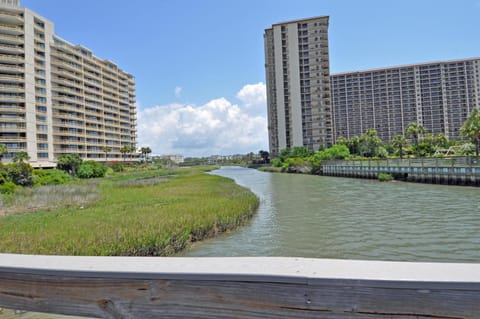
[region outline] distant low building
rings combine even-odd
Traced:
[[[184,156],[182,155],[175,154],[171,155],[164,155],[160,156],[164,159],[167,159],[172,161],[177,164],[184,163]]]

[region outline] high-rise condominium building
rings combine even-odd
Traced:
[[[270,28],[265,30],[264,38],[265,42],[266,77],[267,87],[268,121],[270,151],[274,157],[280,150],[297,146],[304,146],[312,150],[318,150],[321,146],[332,144],[332,118],[330,94],[329,56],[328,43],[328,24],[330,19],[326,16],[318,17],[275,24]]]
[[[428,133],[443,134],[449,139],[459,137],[459,130],[473,108],[480,107],[480,58],[440,62],[435,62],[355,72],[351,72],[331,75],[332,103],[334,122],[334,141],[340,137],[350,138],[364,134],[367,129],[372,128],[377,130],[381,139],[385,141],[391,140],[396,134],[404,134],[406,126],[413,121],[423,125]]]
[[[136,146],[136,122],[135,85],[133,76],[119,69],[117,65],[109,61],[97,58],[87,48],[69,43],[54,34],[54,24],[48,20],[20,5],[18,0],[0,0],[0,143],[7,146],[9,152],[2,157],[8,162],[18,152],[27,152],[32,165],[38,167],[54,167],[59,156],[63,154],[79,154],[83,159],[100,160],[121,159],[120,149],[124,146]]]

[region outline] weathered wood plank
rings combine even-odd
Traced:
[[[409,263],[285,258],[146,258],[29,256],[0,254],[0,307],[104,318],[337,318],[341,319],[354,318],[410,318],[480,318],[480,264]]]

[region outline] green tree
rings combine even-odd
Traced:
[[[403,151],[406,147],[408,145],[408,141],[403,135],[399,134],[392,139],[392,144],[397,150],[398,148],[398,153],[401,159],[403,159]]]
[[[291,150],[290,148],[286,148],[282,150],[279,153],[278,157],[282,163],[283,162],[288,158],[291,157]]]
[[[2,144],[0,144],[0,163],[3,157],[3,155],[7,154],[8,153],[8,149],[6,145]]]
[[[20,152],[15,153],[13,158],[13,162],[22,162],[27,161],[31,158],[30,157],[27,152],[22,151]]]
[[[111,150],[111,147],[107,146],[104,146],[102,149],[105,154],[105,159],[106,161],[108,157],[108,153],[111,152],[112,148]]]
[[[363,156],[368,157],[372,157],[378,155],[379,151],[378,148],[382,146],[382,142],[380,138],[379,139],[378,134],[376,130],[372,128],[368,129],[367,129],[366,133],[360,137],[360,143],[359,147],[360,153]]]
[[[146,154],[145,152],[146,158],[147,161],[148,159],[148,155],[152,153],[152,152],[151,148],[147,146],[146,149]]]
[[[354,136],[353,138],[347,139],[343,137],[339,137],[336,141],[336,144],[344,145],[348,147],[349,151],[350,154],[355,155],[360,155],[360,148],[361,140],[358,136]]]
[[[314,159],[322,161],[323,160],[340,159],[344,159],[350,156],[350,154],[349,150],[347,146],[343,144],[336,144],[328,148],[317,152],[312,156]]]
[[[259,154],[262,159],[263,163],[269,163],[269,152],[267,151],[261,150],[260,149]]]
[[[78,169],[78,177],[83,178],[87,178],[104,177],[107,170],[107,167],[100,163],[95,161],[86,161],[82,162]]]
[[[129,145],[125,145],[121,147],[120,150],[119,150],[122,155],[123,159],[124,162],[126,159],[126,154],[130,152],[130,147]]]
[[[148,154],[150,154],[152,152],[150,148],[151,147],[141,147],[140,151],[142,155],[143,156],[145,161],[149,160],[148,159]]]
[[[475,146],[475,151],[476,157],[479,157],[480,141],[480,108],[474,108],[471,112],[469,116],[460,129],[460,134],[464,137],[469,138]]]
[[[295,158],[305,158],[310,156],[313,155],[313,152],[303,146],[296,146],[291,150],[290,157]]]
[[[76,176],[77,174],[78,167],[81,165],[82,161],[81,157],[77,154],[64,154],[59,157],[58,160],[57,164],[57,168],[66,172],[73,176]]]
[[[423,136],[423,135],[426,131],[426,130],[423,125],[420,124],[416,122],[412,122],[407,125],[406,131],[405,129],[405,134],[413,139],[417,156],[419,156],[419,144],[420,140]]]

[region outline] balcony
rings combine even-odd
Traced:
[[[17,105],[13,104],[12,105],[4,104],[0,104],[0,112],[19,113],[24,113],[25,111],[25,107],[21,105]]]
[[[0,14],[0,24],[5,24],[22,25],[24,21],[23,16],[19,15],[21,14],[11,12],[1,11]]]
[[[24,31],[23,30],[22,26],[15,25],[1,24],[0,25],[0,29],[2,30],[2,34],[15,35],[22,35]]]
[[[69,102],[79,103],[83,103],[83,99],[78,97],[69,96],[63,95],[54,95],[53,94],[52,99],[60,101]]]
[[[54,120],[57,120],[56,123],[58,122],[62,122],[63,121],[58,121],[58,119],[69,119],[83,121],[85,120],[83,114],[79,113],[68,113],[56,111],[55,112],[54,110],[52,115]]]
[[[16,95],[4,94],[0,94],[0,100],[2,100],[2,102],[21,102],[19,103],[25,102],[25,97],[22,95]]]
[[[13,124],[16,123],[25,123],[25,118],[23,116],[11,117],[2,117],[4,116],[0,117],[0,122],[5,123]]]
[[[0,73],[7,74],[23,74],[24,72],[24,68],[23,66],[7,64],[0,64]]]
[[[52,88],[52,92],[62,92],[70,94],[78,95],[82,95],[83,94],[82,91],[76,90],[78,89],[62,86],[53,86]]]
[[[57,68],[53,68],[52,70],[52,74],[61,75],[67,78],[79,81],[82,81],[82,79],[81,75],[74,72],[70,72],[66,70]]]
[[[4,123],[0,122],[0,129],[2,132],[3,133],[24,133],[26,129],[25,124],[19,123],[20,124],[12,123]]]
[[[52,78],[52,81],[53,83],[62,84],[75,87],[81,89],[82,87],[82,86],[81,82],[77,81],[74,81],[59,77],[54,75]]]
[[[20,45],[24,43],[24,38],[21,36],[4,34],[0,34],[0,42],[3,44]]]
[[[0,54],[0,63],[14,63],[19,64],[24,63],[24,58],[20,56],[16,55]]]
[[[54,134],[54,138],[63,137],[61,136],[68,137],[82,137],[86,134],[82,131],[69,131],[61,130],[57,127],[54,127],[53,134]]]
[[[17,45],[3,44],[4,43],[0,44],[0,55],[1,53],[18,54],[22,54],[24,51],[23,47]]]
[[[20,85],[8,85],[0,83],[0,92],[8,92],[23,93],[24,91],[24,87]]]

